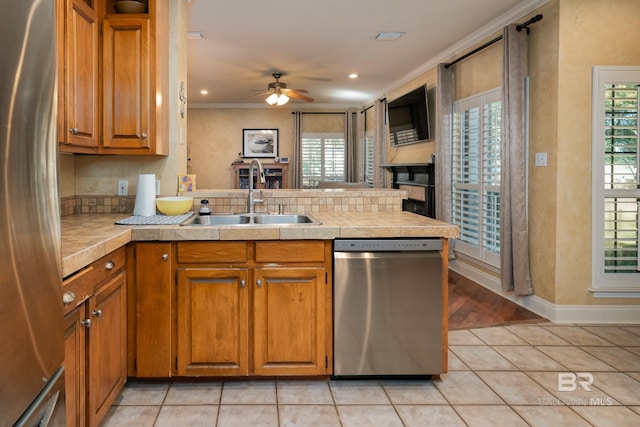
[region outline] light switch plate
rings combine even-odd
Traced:
[[[548,159],[547,152],[540,152],[535,154],[535,166],[548,166]]]
[[[118,187],[117,192],[118,196],[127,196],[128,194],[128,181],[126,180],[118,180]]]

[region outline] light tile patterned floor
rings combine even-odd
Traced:
[[[452,331],[449,335],[449,373],[434,381],[256,381],[154,383],[130,382],[109,413],[103,426],[169,426],[173,427],[222,426],[368,426],[532,426],[576,426],[619,427],[640,425],[640,326],[569,326],[544,323]],[[587,392],[577,381],[575,391],[559,391],[559,373],[563,379],[562,388],[572,388],[571,373],[591,374],[594,379]]]

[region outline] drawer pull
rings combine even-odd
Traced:
[[[79,129],[76,127],[72,127],[74,128],[70,128],[70,133],[74,135],[80,134],[79,133]]]
[[[115,263],[112,261],[108,261],[107,263],[106,261],[105,268],[107,270],[111,270],[115,267]]]
[[[94,316],[100,318],[102,315],[102,310],[100,309],[96,309],[98,310],[93,310],[92,313]]]
[[[163,253],[165,254],[162,254],[162,259],[163,261],[167,261],[169,259],[169,255],[167,253]]]
[[[246,286],[246,282],[243,278],[241,281],[240,279],[240,287],[243,288]]]
[[[261,287],[262,285],[262,281],[263,280],[259,279],[256,281],[257,287]]]
[[[91,327],[91,323],[92,323],[91,319],[86,319],[82,321],[81,320],[80,325],[84,327],[89,328]]]
[[[63,295],[63,304],[66,306],[70,304],[75,301],[76,297],[75,293],[71,291],[66,291]]]

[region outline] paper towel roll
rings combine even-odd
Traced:
[[[137,190],[134,208],[133,215],[138,216],[151,216],[156,214],[156,185],[155,174],[140,174],[138,177]]]

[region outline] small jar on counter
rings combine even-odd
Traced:
[[[198,213],[202,216],[207,215],[211,215],[211,210],[209,206],[209,201],[205,199],[204,199],[202,200],[201,201],[201,206]]]

